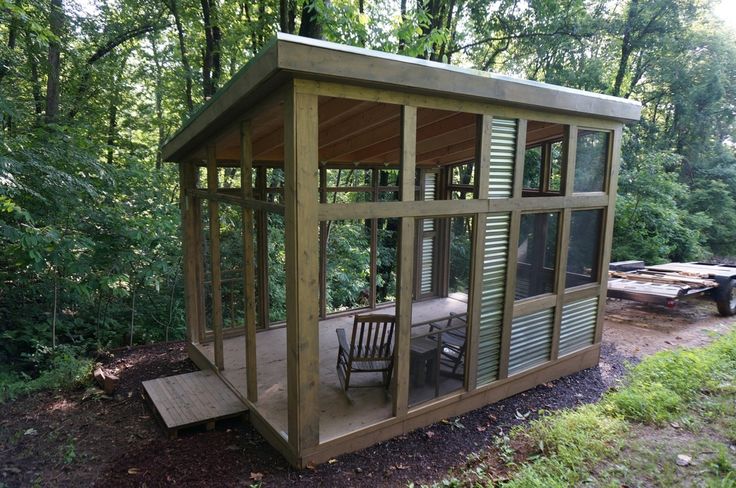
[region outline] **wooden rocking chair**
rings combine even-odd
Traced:
[[[467,313],[460,314],[450,313],[445,326],[434,323],[430,324],[430,331],[445,331],[441,334],[440,361],[440,372],[443,372],[442,366],[450,370],[447,375],[463,379],[464,374],[464,365],[467,340],[467,333],[466,328],[455,328],[461,324],[466,325],[467,319]]]
[[[390,384],[393,366],[393,349],[392,345],[395,323],[395,317],[391,315],[356,315],[349,344],[344,328],[336,329],[339,345],[337,360],[337,373],[342,388],[347,394],[352,374],[368,372],[375,373],[382,373],[383,379],[383,385],[386,389]],[[375,386],[373,385],[359,385],[362,386]]]

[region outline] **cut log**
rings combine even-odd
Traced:
[[[97,383],[102,390],[108,395],[112,395],[116,389],[119,382],[119,378],[115,375],[111,373],[106,371],[100,367],[95,369],[93,373],[94,378]]]

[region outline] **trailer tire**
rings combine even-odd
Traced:
[[[730,278],[731,279],[726,279],[721,282],[716,290],[716,302],[719,314],[725,317],[736,315],[736,279]]]

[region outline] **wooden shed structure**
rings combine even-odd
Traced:
[[[623,123],[639,120],[640,105],[633,101],[331,43],[280,34],[261,54],[247,65],[165,144],[164,159],[178,164],[181,184],[187,333],[190,357],[216,381],[224,382],[244,404],[256,429],[295,466],[317,463],[498,400],[598,363]],[[336,329],[345,329],[349,339],[357,316],[395,316],[394,336],[379,339],[390,347],[390,383],[383,389],[380,374],[355,375],[346,394],[335,367],[340,346]]]

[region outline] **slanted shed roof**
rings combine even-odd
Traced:
[[[559,113],[582,115],[631,122],[639,120],[642,105],[635,101],[470,69],[456,67],[445,64],[280,33],[262,52],[247,64],[173,135],[163,148],[163,160],[179,161],[207,139],[235,121],[242,112],[261,100],[291,78],[345,82],[400,91],[435,95]]]

